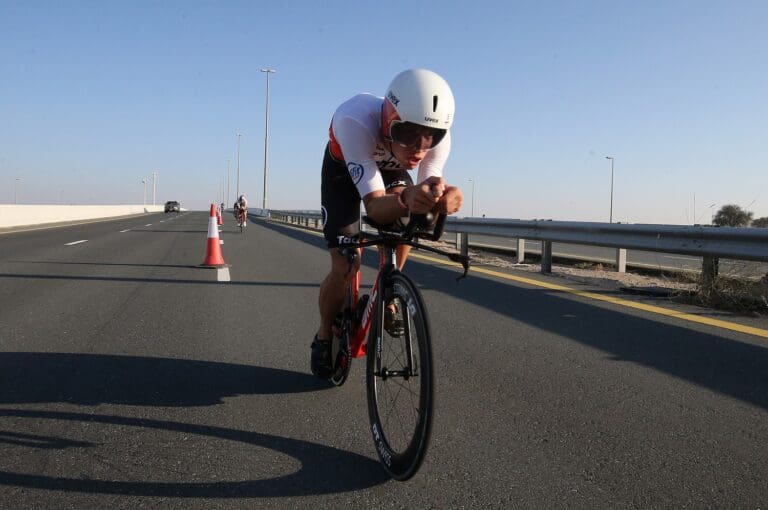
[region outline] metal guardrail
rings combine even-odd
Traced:
[[[689,255],[703,257],[702,272],[705,278],[712,278],[717,274],[719,258],[768,262],[768,229],[727,227],[636,224],[611,224],[592,222],[576,222],[541,220],[524,220],[481,218],[449,218],[446,224],[445,231],[457,233],[457,248],[466,255],[469,244],[469,235],[481,235],[517,239],[517,260],[522,262],[524,255],[524,239],[542,241],[542,272],[551,272],[552,243],[556,242],[616,248],[616,269],[623,273],[626,269],[626,249]],[[320,228],[322,218],[320,214],[286,211],[269,211],[269,216],[277,220]]]

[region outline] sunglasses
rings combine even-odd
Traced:
[[[390,128],[391,139],[395,142],[406,148],[421,150],[428,150],[434,148],[445,137],[447,130],[424,126],[410,122],[393,121]]]

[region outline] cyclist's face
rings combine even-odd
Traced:
[[[415,168],[426,155],[428,150],[422,148],[406,147],[398,143],[394,142],[390,144],[392,152],[399,164],[406,168],[410,169]]]

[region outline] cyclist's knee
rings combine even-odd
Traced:
[[[335,278],[342,279],[346,282],[351,281],[359,269],[360,265],[360,257],[358,256],[351,261],[344,255],[340,254],[337,250],[332,250],[332,266],[331,271]]]

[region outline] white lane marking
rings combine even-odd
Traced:
[[[218,268],[217,271],[217,280],[220,282],[228,282],[230,281],[230,277],[229,268],[224,267],[226,268]]]
[[[160,220],[160,223],[162,223],[166,220]]]
[[[153,224],[146,224],[145,227],[151,226]]]
[[[130,231],[130,229],[127,229],[119,231],[120,233],[124,233]]]
[[[223,239],[220,238],[220,245],[223,245],[224,243]]]
[[[78,244],[87,242],[87,240],[81,240],[77,241],[68,243],[65,243],[65,246],[69,246],[76,245]]]

